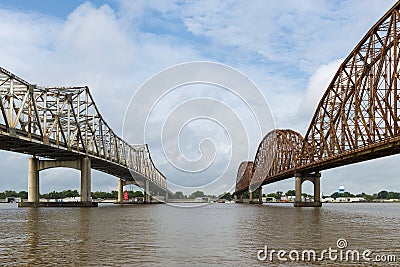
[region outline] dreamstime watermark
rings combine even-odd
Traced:
[[[397,258],[396,255],[390,254],[377,254],[373,251],[369,249],[362,250],[352,249],[347,249],[348,243],[346,239],[338,239],[335,248],[329,247],[328,249],[318,250],[309,249],[303,250],[281,250],[269,249],[265,244],[264,249],[257,250],[257,259],[260,261],[265,261],[272,262],[276,261],[281,262],[315,262],[324,261],[347,262],[384,262],[391,263],[396,262]]]
[[[259,142],[265,134],[275,128],[272,114],[265,98],[261,91],[251,79],[238,70],[223,64],[212,62],[188,62],[167,68],[154,75],[144,82],[135,92],[130,102],[125,115],[123,129],[123,139],[132,144],[147,144],[152,160],[157,168],[166,176],[169,190],[174,192],[181,191],[191,193],[197,191],[214,192],[233,192],[238,168],[242,161],[253,159]],[[158,191],[150,189],[147,193],[155,197]],[[131,170],[132,177],[138,177],[137,170]]]

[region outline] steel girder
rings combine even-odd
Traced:
[[[247,188],[243,185],[239,188],[243,192],[251,187],[252,182],[266,184],[293,177],[295,172],[302,172],[309,173],[381,157],[400,153],[400,132],[399,127],[400,113],[399,106],[400,94],[398,90],[400,73],[399,66],[400,8],[400,0],[373,26],[344,61],[339,68],[320,101],[304,138],[299,134],[293,135],[297,140],[289,138],[284,142],[279,141],[279,136],[284,136],[276,130],[269,133],[260,144],[254,162],[252,177],[248,178],[249,184]],[[276,136],[276,141],[271,141],[273,136]]]
[[[162,173],[157,170],[151,159],[147,145],[130,145],[115,134],[102,117],[91,95],[88,87],[40,87],[29,83],[4,69],[0,67],[0,131],[1,141],[0,148],[30,154],[59,159],[87,155],[95,161],[94,167],[119,177],[122,172],[115,172],[111,169],[126,168],[141,177],[149,180],[163,189],[167,188],[166,179]],[[121,178],[126,178],[131,175],[125,175]]]
[[[236,192],[246,191],[250,185],[251,192],[261,185],[267,183],[268,177],[272,177],[284,171],[296,168],[301,162],[301,151],[303,144],[303,137],[299,133],[289,129],[281,130],[276,130],[269,132],[263,139],[258,148],[254,162],[242,162],[239,167],[236,184]]]
[[[314,115],[305,137],[309,151],[304,148],[303,153],[307,153],[309,157],[305,159],[305,164],[336,156],[347,152],[389,140],[399,136],[399,94],[398,90],[399,74],[399,57],[400,15],[399,11],[400,3],[399,2],[376,23],[341,65],[322,98]]]
[[[236,181],[236,185],[235,192],[240,192],[245,191],[248,189],[251,177],[252,177],[253,163],[254,162],[245,161],[240,164],[237,175]]]

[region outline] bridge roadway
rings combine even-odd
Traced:
[[[397,138],[373,144],[369,146],[365,147],[358,148],[357,150],[350,151],[328,158],[291,169],[283,171],[272,176],[266,177],[261,184],[261,186],[280,181],[290,178],[294,177],[296,173],[313,173],[338,167],[352,164],[388,156],[394,155],[400,153],[400,137]]]
[[[266,135],[260,144],[253,162],[241,162],[237,174],[235,195],[238,202],[242,200],[243,192],[250,191],[250,201],[252,201],[252,192],[256,190],[260,192],[263,185],[295,177],[295,187],[296,195],[295,206],[321,206],[320,197],[320,172],[324,170],[396,154],[400,153],[400,129],[399,125],[400,115],[400,94],[398,90],[400,73],[399,65],[400,51],[400,0],[367,32],[367,33],[343,62],[339,68],[320,101],[304,137],[299,133],[289,129],[272,131]],[[301,200],[301,189],[302,183],[309,179],[314,185],[314,203],[306,203]]]
[[[21,153],[33,155],[28,172],[28,202],[38,203],[39,189],[39,170],[56,167],[68,167],[81,170],[81,193],[82,202],[90,202],[91,182],[90,168],[92,168],[119,178],[119,201],[122,201],[122,194],[123,186],[127,184],[134,184],[144,188],[146,202],[151,201],[151,196],[162,196],[166,198],[172,194],[167,188],[166,178],[153,164],[147,145],[130,145],[116,135],[104,120],[96,107],[88,87],[39,87],[28,82],[0,67],[0,149]],[[85,168],[90,170],[84,175]],[[45,159],[36,158],[41,157]]]

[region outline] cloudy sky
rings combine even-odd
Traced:
[[[30,82],[41,85],[88,85],[104,118],[119,135],[123,136],[125,115],[134,94],[146,80],[168,67],[190,61],[210,61],[228,65],[244,74],[256,84],[269,104],[276,128],[291,128],[304,135],[318,102],[341,62],[377,20],[393,5],[395,1],[354,0],[340,1],[305,0],[301,1],[130,1],[126,0],[94,1],[61,0],[33,1],[0,1],[0,36],[1,66]],[[207,110],[207,116],[224,117],[224,108],[215,108],[225,105],[230,113],[237,116],[249,142],[240,160],[253,160],[256,148],[264,133],[254,134],[251,115],[239,98],[230,91],[204,85],[193,85],[163,97],[149,119],[150,128],[146,137],[156,165],[173,183],[188,187],[208,184],[223,172],[225,179],[203,188],[207,193],[218,194],[231,188],[236,177],[235,171],[225,172],[231,158],[231,148],[237,145],[228,131],[215,120],[194,120],[188,125],[178,125],[180,155],[170,151],[159,152],[176,142],[176,129],[162,133],[163,147],[159,144],[160,132],[159,127],[171,112],[180,110],[183,104],[199,98],[205,105],[193,104],[193,110]],[[383,189],[400,191],[398,157],[395,156],[322,172],[322,193],[330,194],[343,184],[348,191],[372,193]],[[27,156],[1,151],[0,190],[27,190]],[[41,172],[41,192],[69,189],[79,189],[79,172],[67,169],[54,169]],[[116,190],[117,179],[98,172],[92,171],[92,190]],[[214,166],[203,173],[178,172],[167,163],[180,160],[196,163],[195,169],[207,162]],[[285,191],[294,187],[294,179],[264,186],[265,193],[280,190]],[[311,193],[310,184],[306,184],[305,189]],[[249,101],[252,107],[261,103]],[[176,115],[176,121],[182,121],[182,116]],[[191,193],[192,189],[187,187],[184,193]],[[206,99],[215,101],[209,104]]]

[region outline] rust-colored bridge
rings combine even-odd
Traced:
[[[341,65],[319,103],[305,136],[293,130],[274,130],[267,134],[260,144],[256,154],[254,162],[244,162],[240,165],[237,177],[235,194],[240,200],[242,192],[259,190],[264,185],[296,176],[296,199],[295,206],[307,205],[301,202],[301,185],[304,180],[311,180],[314,184],[315,197],[313,206],[320,206],[319,185],[320,171],[336,167],[400,153],[400,135],[399,124],[400,116],[399,71],[400,0],[372,27]]]

